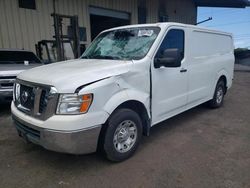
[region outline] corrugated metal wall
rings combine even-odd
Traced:
[[[56,9],[57,13],[69,15],[78,15],[79,17],[79,25],[87,28],[87,43],[90,43],[91,38],[90,31],[90,23],[89,10],[89,6],[94,6],[122,11],[128,12],[131,13],[131,23],[133,24],[137,23],[137,0],[125,0],[127,1],[121,0],[87,0],[89,1],[83,0],[57,0],[56,3]]]
[[[45,39],[51,39],[53,33],[52,22],[50,14],[52,13],[53,9],[51,0],[37,0],[36,3],[37,8],[38,9],[34,10],[19,8],[18,4],[18,0],[0,0],[0,21],[1,25],[0,32],[0,48],[20,48],[29,49],[34,51],[35,44],[38,40]]]
[[[170,23],[171,22],[177,22],[191,24],[195,24],[197,20],[197,8],[193,0],[160,0],[158,1],[146,0],[146,4],[148,16],[147,17],[147,22],[150,23],[158,22],[158,7],[162,5],[166,7],[160,7],[165,9],[165,12],[169,18]],[[161,5],[160,2],[163,1]]]
[[[190,24],[195,24],[197,20],[197,12],[195,4],[193,0],[178,0],[176,1],[166,1],[166,10],[169,17],[169,21],[174,22],[180,22]]]
[[[19,8],[18,4],[18,0],[0,0],[0,48],[13,48],[26,49],[35,51],[35,44],[39,41],[45,39],[51,39],[54,34],[53,23],[52,17],[50,15],[53,11],[53,0],[36,0],[36,10],[34,10]],[[94,6],[127,12],[131,14],[131,24],[137,24],[137,0],[65,0],[56,0],[56,9],[57,13],[69,15],[79,15],[79,25],[87,28],[87,43],[90,43],[90,19],[88,10],[89,6]],[[166,7],[167,13],[169,16],[169,21],[176,21],[186,23],[195,23],[196,19],[196,7],[192,0],[167,0]],[[158,7],[159,5],[157,0],[146,0],[147,8],[147,22],[158,22]]]

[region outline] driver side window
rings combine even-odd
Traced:
[[[184,57],[184,46],[185,40],[184,31],[180,29],[172,29],[170,30],[169,30],[162,43],[156,55],[156,58],[160,58],[162,57],[165,50],[170,49],[178,49],[180,51],[182,58],[181,56],[181,61]]]

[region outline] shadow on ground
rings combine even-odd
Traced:
[[[0,102],[0,115],[5,114],[10,114],[10,110],[11,102]]]

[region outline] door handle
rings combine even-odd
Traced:
[[[187,69],[182,68],[180,71],[182,73],[187,72]]]

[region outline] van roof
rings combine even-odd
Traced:
[[[194,25],[178,23],[174,22],[161,22],[157,23],[143,24],[129,25],[117,27],[103,31],[103,32],[108,31],[116,30],[118,29],[122,29],[138,27],[155,27],[166,28],[170,26],[178,26],[188,28],[196,29],[202,31],[210,32],[220,34],[232,36],[232,33],[225,32],[211,29]]]

